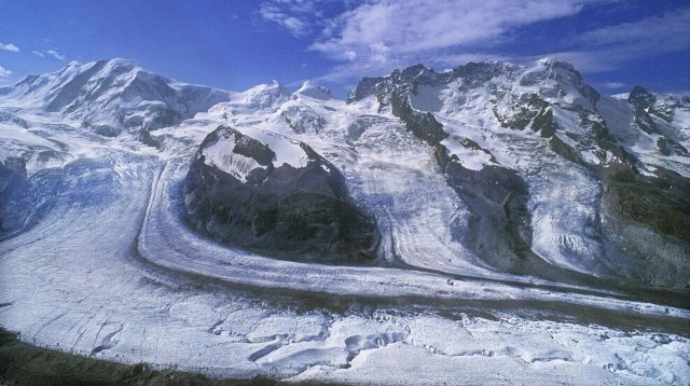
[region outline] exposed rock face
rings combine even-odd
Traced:
[[[675,112],[679,110],[689,111],[690,107],[690,97],[685,97],[681,98],[669,96],[659,98],[641,86],[635,86],[629,95],[628,100],[634,108],[635,112],[635,122],[638,127],[646,133],[650,135],[658,136],[656,143],[658,151],[665,156],[671,156],[675,154],[683,156],[690,156],[688,149],[679,142],[683,139],[687,139],[690,134],[679,132],[677,125],[674,125]]]
[[[534,270],[533,263],[538,261],[530,250],[532,231],[530,225],[530,215],[527,209],[528,193],[527,185],[518,174],[507,168],[496,166],[487,166],[478,171],[468,169],[451,159],[444,168],[450,184],[470,207],[473,213],[468,234],[463,235],[464,241],[479,256],[496,268],[506,271],[523,274]]]
[[[647,109],[653,105],[655,101],[654,96],[647,90],[643,87],[639,86],[635,86],[631,91],[628,97],[628,101],[632,103],[636,108],[643,109]]]
[[[690,181],[672,172],[658,170],[658,177],[649,177],[635,173],[632,168],[620,167],[606,171],[603,181],[605,192],[602,198],[603,223],[606,236],[619,251],[654,267],[642,272],[642,280],[660,287],[679,287],[690,288],[688,262],[690,262]]]
[[[185,182],[185,202],[188,212],[188,219],[197,227],[220,241],[261,251],[274,256],[291,260],[338,264],[356,264],[365,263],[375,258],[378,235],[375,223],[356,207],[349,198],[341,176],[338,170],[304,143],[282,143],[282,146],[295,146],[303,153],[302,164],[273,166],[277,154],[266,145],[229,127],[220,127],[206,138],[193,161]]]

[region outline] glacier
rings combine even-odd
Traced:
[[[617,249],[615,219],[608,220],[601,200],[607,188],[591,170],[616,166],[616,150],[588,140],[594,124],[604,122],[618,144],[639,159],[643,176],[663,167],[687,178],[690,162],[681,150],[689,146],[688,102],[660,96],[646,109],[674,109],[673,119],[658,121],[657,130],[638,130],[635,104],[614,97],[594,96],[568,64],[545,59],[528,68],[496,62],[458,68],[454,76],[416,66],[385,79],[364,80],[347,101],[334,98],[327,89],[309,81],[293,94],[276,82],[238,93],[182,84],[150,73],[130,61],[117,59],[83,65],[74,63],[59,72],[31,78],[0,91],[0,162],[17,176],[0,180],[2,231],[0,235],[0,324],[34,345],[126,363],[146,362],[157,368],[177,368],[221,377],[248,378],[263,374],[289,382],[306,381],[363,384],[660,384],[690,384],[690,305],[687,300],[689,261],[684,245],[642,227],[625,229],[657,242],[661,251],[653,266]],[[381,236],[376,262],[362,265],[330,265],[279,259],[216,241],[190,228],[184,220],[183,184],[193,157],[208,134],[223,124],[261,142],[276,153],[275,165],[305,166],[304,152],[296,143],[304,142],[341,172],[352,200],[375,219]],[[523,179],[530,194],[523,203],[530,235],[512,235],[533,252],[522,255],[507,247],[517,257],[507,259],[483,232],[468,240],[479,229],[476,208],[493,205],[467,199],[449,181],[437,157],[439,148],[471,175],[504,170]],[[227,158],[232,146],[213,148],[208,161],[245,182],[247,173],[256,166],[251,158]],[[443,138],[419,137],[411,126],[424,112],[443,126]],[[577,151],[577,163],[554,150],[554,137]],[[407,96],[412,118],[402,119],[395,97]],[[664,138],[679,149],[659,153],[657,143]],[[551,124],[536,125],[551,115],[554,134],[545,136]],[[499,196],[499,205],[514,198]],[[535,94],[543,103],[522,96]]]

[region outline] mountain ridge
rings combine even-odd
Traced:
[[[12,86],[0,88],[0,95],[6,100],[25,100],[24,107],[40,109],[61,114],[72,121],[84,127],[88,127],[100,134],[108,136],[117,136],[124,130],[132,128],[140,128],[145,131],[176,124],[208,109],[219,102],[229,99],[229,93],[208,87],[180,83],[149,72],[135,62],[119,58],[80,64],[74,61],[61,70],[43,75],[29,76]]]
[[[690,284],[690,234],[689,192],[690,98],[652,94],[637,86],[625,100],[603,96],[587,83],[571,64],[553,59],[542,59],[530,67],[498,62],[471,63],[439,73],[420,64],[392,72],[389,76],[362,79],[345,101],[334,99],[328,89],[308,81],[292,94],[276,81],[240,92],[230,92],[176,82],[154,74],[131,61],[114,59],[84,64],[72,63],[59,72],[28,78],[0,90],[1,121],[32,132],[32,111],[65,118],[70,127],[96,134],[96,138],[137,148],[142,142],[163,158],[211,151],[206,136],[222,127],[259,144],[275,155],[270,167],[301,170],[308,159],[293,144],[302,143],[341,174],[347,189],[335,196],[349,195],[358,209],[375,220],[382,237],[377,254],[387,264],[416,264],[417,258],[408,253],[423,255],[422,240],[412,240],[427,229],[420,225],[409,235],[398,234],[396,222],[406,222],[399,199],[416,200],[422,189],[415,175],[433,179],[445,196],[438,209],[444,236],[433,242],[450,256],[464,256],[457,266],[496,270],[516,275],[534,275],[557,281],[588,282],[588,277],[617,277],[647,285],[687,289]],[[220,163],[200,162],[195,170],[210,168],[206,179],[189,174],[189,191],[208,192],[212,175],[223,176],[238,192],[251,184],[266,183],[271,177],[257,169],[268,166],[242,160],[242,172],[221,169]],[[19,139],[1,160],[4,168],[18,160],[37,165],[65,164],[75,157],[69,145],[57,148],[49,143],[24,147]],[[369,186],[374,180],[389,181],[377,170],[391,168],[412,178],[409,193],[386,184]],[[257,235],[257,224],[272,224],[273,210],[251,211],[255,213],[231,226],[248,226],[247,235]],[[202,224],[227,235],[212,218],[195,218],[197,204],[188,207],[193,223]],[[232,159],[234,145],[212,150],[220,159]],[[395,239],[404,236],[415,248],[402,252]],[[415,202],[419,225],[430,215]],[[205,208],[207,214],[228,206],[218,197],[212,200],[218,208]],[[230,244],[258,245],[259,241],[246,240]],[[658,265],[653,271],[646,270],[648,260]],[[439,262],[427,262],[429,269],[438,269]],[[306,214],[306,208],[296,208],[299,217]],[[32,147],[45,149],[38,158]],[[451,218],[443,217],[454,210],[460,213]]]

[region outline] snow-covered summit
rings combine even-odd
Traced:
[[[569,62],[552,57],[543,57],[545,58],[538,59],[537,62],[539,65],[550,68],[560,68],[572,71],[575,71],[575,67]]]
[[[28,108],[61,114],[67,120],[92,129],[100,134],[109,135],[118,135],[123,129],[148,130],[175,124],[192,117],[195,113],[208,110],[212,106],[229,98],[229,93],[208,87],[192,85],[176,82],[147,71],[137,63],[129,60],[117,58],[83,64],[72,62],[64,68],[56,72],[37,76],[28,76],[17,84],[0,89],[0,106]]]
[[[237,104],[244,104],[247,108],[254,109],[264,109],[277,107],[281,103],[285,102],[290,97],[290,92],[276,80],[274,80],[270,83],[257,85],[243,92],[237,94],[232,100]]]
[[[312,81],[305,81],[297,91],[293,93],[292,98],[296,98],[302,96],[310,97],[311,98],[321,100],[327,100],[332,99],[331,91],[327,88],[316,83]]]

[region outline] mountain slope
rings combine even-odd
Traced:
[[[65,164],[79,158],[62,135],[59,146],[43,138],[45,131],[32,129],[30,119],[37,113],[66,118],[69,127],[97,134],[96,138],[85,137],[74,149],[82,149],[94,139],[129,133],[116,141],[134,149],[140,142],[157,145],[166,157],[197,152],[196,146],[218,126],[230,127],[275,152],[276,171],[286,162],[295,170],[305,167],[284,144],[303,143],[341,175],[343,187],[359,211],[370,213],[382,235],[377,255],[385,262],[484,275],[486,270],[571,282],[588,282],[606,277],[664,287],[687,288],[690,279],[689,190],[689,104],[687,99],[655,95],[636,87],[626,101],[604,96],[595,91],[570,64],[545,58],[529,68],[505,63],[473,63],[440,73],[418,64],[385,77],[363,79],[344,102],[331,97],[330,90],[308,81],[293,94],[275,81],[237,94],[178,83],[150,73],[130,61],[115,59],[82,65],[74,63],[55,73],[27,78],[13,86],[0,89],[3,122],[36,134],[35,146],[13,139],[3,159],[25,164],[30,175],[36,168]],[[191,172],[189,178],[198,181],[188,191],[208,191],[212,179],[200,179]],[[249,171],[262,165],[249,162],[234,179],[247,186]],[[232,145],[212,149],[219,159],[232,158]],[[216,199],[204,212],[208,214],[228,206]],[[248,224],[247,235],[257,233],[254,220],[235,223]],[[238,245],[253,245],[242,236],[233,240]],[[404,187],[394,185],[395,178],[408,181]],[[202,161],[199,166],[217,167]]]
[[[191,164],[184,186],[188,220],[197,228],[220,240],[292,260],[302,261],[351,264],[366,262],[372,259],[376,248],[377,234],[374,222],[354,206],[343,183],[343,178],[337,169],[303,142],[290,141],[280,137],[271,138],[271,148],[258,140],[229,127],[221,126],[206,137]]]
[[[112,59],[82,64],[74,62],[58,72],[37,76],[29,76],[13,86],[0,88],[0,105],[11,107],[31,108],[60,114],[71,122],[89,128],[100,135],[113,136],[119,135],[123,130],[141,130],[145,131],[177,124],[199,112],[205,111],[214,105],[229,98],[229,93],[207,87],[184,84],[170,80],[147,71],[132,61],[121,59]]]
[[[685,229],[690,229],[688,176],[690,160],[683,151],[690,128],[684,117],[689,110],[682,100],[659,96],[666,112],[652,117],[647,112],[658,98],[649,95],[645,106],[635,102],[637,93],[633,92],[628,102],[601,96],[569,64],[546,58],[530,68],[498,63],[472,63],[444,73],[437,73],[422,66],[414,66],[382,78],[364,79],[350,95],[349,103],[375,98],[379,111],[389,110],[404,122],[410,131],[436,148],[437,160],[462,199],[470,204],[478,229],[465,242],[486,259],[498,254],[504,259],[512,254],[514,260],[533,260],[531,251],[547,262],[587,274],[623,276],[656,285],[688,288],[689,283],[690,239]],[[611,105],[621,104],[632,113],[624,118],[611,119]],[[656,149],[641,149],[640,143],[648,138],[650,130],[656,130]],[[503,206],[504,210],[493,215],[483,203]],[[658,269],[649,272],[649,261]],[[504,248],[495,250],[503,242]]]

